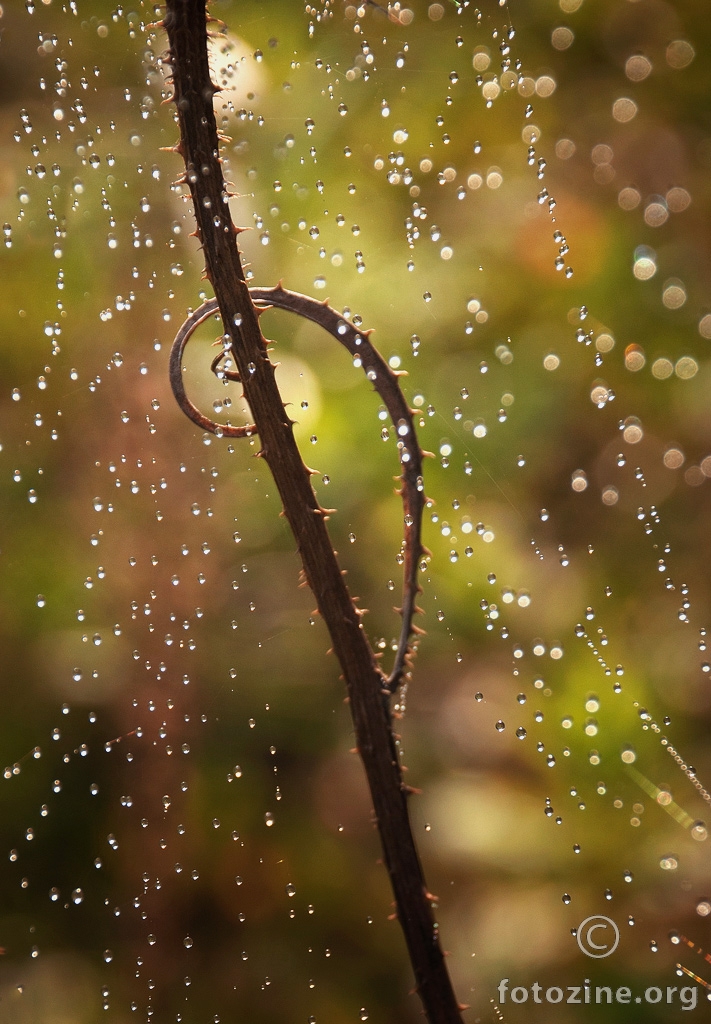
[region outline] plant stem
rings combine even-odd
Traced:
[[[205,0],[167,0],[165,24],[169,39],[175,101],[180,128],[179,150],[185,160],[187,181],[193,200],[198,235],[204,250],[207,276],[212,284],[261,445],[260,456],[266,460],[277,487],[302,560],[305,575],[327,627],[346,682],[359,752],[364,764],[384,854],[419,993],[430,1024],[459,1024],[461,1017],[442,954],[419,858],[410,827],[406,796],[390,721],[387,692],[383,692],[383,678],[363,629],[360,614],[348,592],[325,526],[325,512],[319,505],[293,435],[293,425],[285,411],[254,306],[245,279],[219,157],[219,145],[213,106],[214,87],[209,77]]]

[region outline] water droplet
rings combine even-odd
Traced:
[[[696,821],[691,827],[691,835],[693,839],[700,842],[705,841],[708,837],[708,829],[703,821]]]

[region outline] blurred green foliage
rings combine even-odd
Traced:
[[[421,640],[410,683],[398,699],[402,753],[414,786],[413,821],[456,987],[471,1020],[494,1020],[497,982],[681,986],[676,960],[711,980],[704,958],[668,941],[672,931],[711,951],[707,818],[709,557],[709,238],[711,143],[705,88],[711,30],[705,9],[691,0],[609,0],[508,6],[413,3],[408,7],[248,0],[216,3],[212,61],[234,214],[253,281],[305,290],[363,319],[420,413],[428,498]],[[3,715],[0,724],[3,764],[0,1021],[7,1024],[112,1021],[416,1021],[420,1014],[390,898],[341,686],[265,465],[254,458],[259,446],[204,437],[175,410],[167,383],[167,351],[186,310],[209,293],[180,176],[158,10],[146,4],[13,2],[2,9],[0,201],[5,232],[0,299]],[[365,626],[387,662],[397,628],[401,510],[390,484],[398,469],[395,441],[361,372],[317,329],[274,312],[263,319],[322,504],[339,509],[329,524],[353,593],[370,609]],[[238,420],[242,398],[208,373],[217,326],[205,325],[186,356],[186,385],[203,409]],[[570,930],[591,914],[609,914],[623,931],[615,956],[597,962],[582,956]],[[586,1007],[586,1020],[667,1021],[678,1006]],[[533,1004],[501,1007],[504,1020],[578,1020],[580,1011]]]

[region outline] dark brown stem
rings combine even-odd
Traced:
[[[208,277],[214,289],[223,324],[261,443],[260,456],[265,459],[273,475],[304,566],[304,571],[330,635],[347,686],[358,748],[366,771],[386,863],[419,992],[430,1024],[459,1024],[461,1017],[442,954],[419,858],[410,827],[407,805],[407,787],[403,784],[382,676],[361,624],[361,614],[350,597],[324,524],[325,512],[318,503],[293,436],[293,425],[285,411],[260,327],[258,314],[246,284],[221,167],[208,61],[205,0],[168,0],[165,24],[169,40],[175,100],[180,128],[179,152],[183,155]]]
[[[250,297],[261,308],[275,307],[292,312],[315,322],[340,342],[362,368],[385,403],[397,435],[399,456],[402,468],[402,495],[404,531],[403,591],[401,613],[403,622],[392,669],[387,677],[383,676],[383,686],[393,693],[402,679],[410,649],[417,595],[420,591],[417,579],[418,562],[424,550],[420,541],[424,500],[422,469],[423,452],[419,448],[412,415],[400,387],[398,377],[369,340],[369,332],[358,329],[328,304],[283,288],[281,284],[274,288],[250,288]],[[250,437],[257,433],[256,425],[233,426],[220,424],[202,414],[187,396],[182,379],[182,357],[188,341],[198,326],[219,312],[218,302],[213,299],[205,302],[187,318],[178,331],[171,350],[169,369],[171,386],[178,405],[190,419],[203,429],[219,436]],[[239,373],[217,368],[231,348],[224,349],[212,362],[213,371],[223,378],[240,381]]]

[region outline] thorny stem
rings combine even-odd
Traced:
[[[295,313],[315,322],[340,342],[359,363],[386,405],[397,435],[400,461],[403,468],[401,493],[403,505],[404,532],[403,593],[401,613],[403,621],[392,670],[387,677],[383,676],[383,686],[391,693],[395,691],[402,678],[410,650],[410,636],[417,631],[411,622],[417,609],[416,598],[421,589],[416,581],[419,558],[424,552],[421,542],[421,529],[424,501],[424,488],[422,474],[422,453],[419,448],[411,412],[400,389],[397,375],[370,342],[369,332],[358,329],[327,304],[279,286],[269,289],[250,287],[250,296],[260,309],[275,307]],[[186,395],[182,375],[182,357],[188,341],[197,327],[219,311],[218,302],[213,299],[205,302],[187,318],[177,333],[170,355],[170,381],[175,398],[183,412],[196,424],[218,436],[249,437],[257,433],[256,425],[233,426],[220,424],[201,413]],[[213,361],[213,369],[220,377],[240,381],[239,373],[218,367],[224,356],[231,351],[228,346]]]
[[[349,595],[325,526],[326,511],[319,505],[293,435],[293,425],[285,411],[259,323],[259,316],[246,283],[219,157],[219,145],[213,106],[214,87],[209,75],[205,0],[167,0],[165,21],[180,134],[177,150],[183,155],[200,240],[204,251],[207,276],[213,286],[224,328],[261,444],[259,455],[266,460],[276,484],[302,560],[305,575],[327,627],[346,682],[358,748],[364,764],[384,854],[419,993],[430,1024],[461,1024],[461,1016],[441,950],[422,870],[412,834],[407,807],[408,788],[403,783],[382,674],[361,624],[361,613]]]

